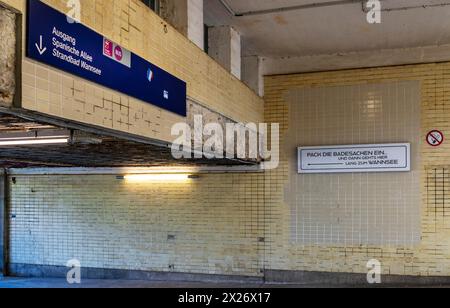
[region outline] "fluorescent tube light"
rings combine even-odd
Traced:
[[[139,182],[151,181],[158,182],[184,182],[189,180],[191,175],[187,174],[133,174],[131,175],[126,175],[125,174],[124,179],[128,181]]]
[[[68,143],[69,139],[70,138],[50,138],[40,139],[36,138],[34,139],[0,139],[0,146],[9,146],[30,145],[36,145],[55,144],[64,144]]]

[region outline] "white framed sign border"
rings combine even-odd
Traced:
[[[298,174],[322,174],[345,173],[371,173],[394,172],[411,172],[411,143],[395,143],[393,144],[374,144],[352,145],[322,146],[299,147],[297,155],[298,167]],[[325,152],[325,151],[340,150],[350,150],[365,149],[369,150],[380,149],[386,149],[388,148],[393,148],[404,149],[405,153],[405,160],[401,167],[382,167],[360,168],[351,166],[342,168],[337,168],[325,167],[328,166],[335,165],[338,163],[323,163],[324,168],[315,168],[305,169],[303,162],[303,151],[319,150]]]

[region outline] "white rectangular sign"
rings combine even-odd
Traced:
[[[298,150],[298,173],[303,174],[334,173],[380,172],[406,172],[411,171],[411,145],[407,143],[405,144],[388,144],[366,145],[333,146],[313,147],[300,147]]]

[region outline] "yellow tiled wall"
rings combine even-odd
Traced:
[[[87,266],[112,267],[168,271],[168,265],[175,264],[175,271],[206,273],[261,275],[259,269],[323,271],[334,272],[366,272],[366,262],[374,257],[382,262],[384,273],[404,275],[450,275],[450,217],[447,210],[449,202],[446,196],[449,189],[450,157],[450,141],[438,148],[432,148],[421,142],[420,156],[421,184],[421,230],[420,243],[413,246],[349,246],[341,245],[304,246],[291,243],[291,210],[285,201],[285,190],[291,167],[285,153],[281,153],[282,162],[279,168],[264,175],[208,175],[192,187],[139,185],[124,187],[112,177],[98,176],[19,177],[16,185],[12,185],[12,213],[17,215],[11,226],[12,259],[16,262],[29,262],[52,265],[59,265],[78,252],[71,246],[85,240],[99,255],[84,254]],[[84,22],[121,44],[188,82],[189,95],[216,110],[236,120],[260,122],[263,106],[256,96],[170,27],[168,33],[164,33],[164,22],[135,0],[82,0]],[[420,139],[424,140],[428,131],[438,129],[450,136],[450,63],[429,64],[266,77],[265,121],[281,123],[282,134],[289,129],[289,109],[284,97],[289,90],[311,87],[340,86],[405,81],[419,81],[421,89]],[[86,89],[95,95],[95,86],[73,79],[74,89]],[[7,0],[6,2],[23,11],[25,0]],[[93,237],[83,229],[94,225],[101,227]],[[58,8],[65,9],[65,1],[47,0]],[[117,257],[127,253],[123,248],[132,248],[124,261]],[[168,236],[175,232],[176,243],[168,241]],[[73,215],[75,222],[66,220],[68,214]],[[49,78],[66,78],[49,74]],[[55,247],[61,250],[58,256]]]
[[[435,148],[428,146],[425,141],[427,132],[434,129],[440,129],[446,136],[450,134],[450,63],[429,64],[342,71],[266,77],[266,120],[270,122],[280,122],[283,131],[282,136],[289,130],[289,103],[285,100],[287,92],[298,89],[353,85],[359,85],[406,81],[419,81],[421,89],[421,104],[420,139],[412,142],[420,145],[421,197],[421,229],[420,244],[408,246],[399,245],[379,246],[360,245],[356,246],[342,245],[327,245],[307,246],[291,244],[291,210],[284,200],[284,191],[292,166],[286,153],[282,153],[282,163],[279,169],[266,173],[265,192],[266,211],[270,218],[266,227],[267,237],[270,244],[266,248],[266,267],[273,269],[339,272],[367,272],[366,265],[369,260],[375,258],[382,262],[384,273],[403,275],[450,275],[450,219],[447,213],[448,201],[444,194],[450,189],[448,179],[450,155],[450,142],[444,143],[441,147]],[[285,143],[284,146],[300,146]],[[316,189],[319,195],[322,189]],[[326,186],[322,191],[326,193]],[[315,142],[320,144],[320,139]]]
[[[230,74],[195,45],[174,29],[138,0],[81,0],[82,10],[82,23],[183,80],[187,82],[187,95],[197,102],[237,122],[261,122],[263,118],[263,102],[254,92]],[[22,108],[29,109],[60,117],[166,141],[174,141],[170,134],[170,129],[174,123],[182,121],[183,118],[143,102],[54,69],[31,60],[24,57],[23,66],[23,91]],[[45,0],[44,2],[63,12],[67,11],[66,0]],[[25,0],[6,0],[3,2],[25,13]]]
[[[281,153],[282,162],[278,169],[262,174],[219,174],[205,175],[189,185],[169,184],[159,185],[140,183],[126,183],[116,180],[114,176],[17,176],[15,185],[9,178],[12,191],[11,214],[15,216],[11,223],[11,262],[52,265],[64,265],[68,258],[79,257],[87,267],[98,267],[170,271],[169,266],[174,265],[177,272],[262,276],[261,269],[367,273],[366,263],[373,258],[381,260],[385,274],[433,276],[438,275],[450,275],[450,185],[450,143],[446,142],[441,148],[432,148],[417,139],[413,144],[420,144],[420,187],[421,229],[419,243],[410,245],[303,245],[293,243],[291,236],[291,209],[286,201],[285,190],[291,170],[286,152]],[[285,101],[286,93],[294,89],[318,87],[373,84],[406,81],[419,82],[421,91],[420,104],[421,114],[419,138],[423,141],[428,130],[441,129],[447,136],[450,132],[450,73],[450,63],[443,63],[308,74],[266,77],[266,121],[281,123],[282,135],[289,129],[289,104]],[[169,240],[168,235],[175,235],[175,240]]]
[[[65,266],[68,260],[77,258],[85,268],[125,269],[151,271],[256,276],[261,276],[263,244],[259,240],[262,233],[258,222],[263,220],[262,201],[257,195],[262,193],[263,178],[252,175],[203,175],[198,179],[182,183],[132,182],[116,179],[116,175],[54,176],[16,176],[14,181],[10,178],[11,191],[10,228],[11,232],[10,251],[10,263]]]

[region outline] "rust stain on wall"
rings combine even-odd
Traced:
[[[276,15],[274,18],[274,20],[277,24],[282,25],[288,25],[288,21],[281,15]]]

